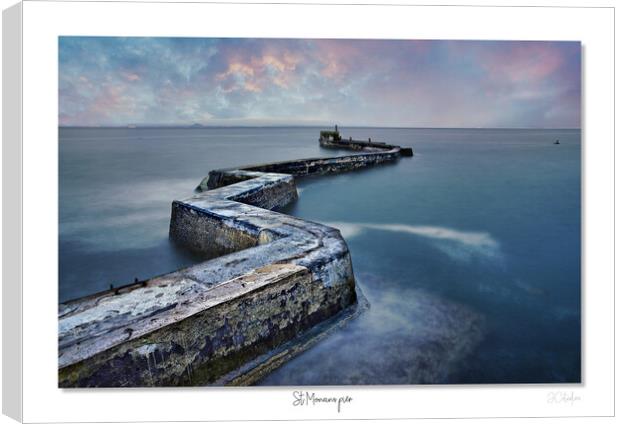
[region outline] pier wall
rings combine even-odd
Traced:
[[[317,158],[287,161],[248,166],[237,169],[214,170],[199,184],[199,189],[204,190],[213,189],[244,180],[253,172],[288,174],[297,177],[324,175],[334,173],[346,172],[386,162],[393,162],[401,156],[400,149],[393,148],[370,153],[328,158]],[[343,149],[344,144],[339,147]]]
[[[343,172],[398,159],[400,148],[371,148],[358,154],[340,157],[289,161],[234,169],[212,171],[200,186],[205,191],[171,205],[170,239],[184,247],[213,258],[191,267],[145,281],[96,294],[59,305],[59,387],[166,386],[235,383],[228,375],[239,377],[238,369],[245,369],[249,376],[253,375],[247,365],[260,357],[262,364],[273,359],[269,352],[355,304],[356,300],[355,281],[348,247],[337,229],[272,211],[296,200],[295,177]],[[252,383],[254,376],[240,379],[246,384]]]

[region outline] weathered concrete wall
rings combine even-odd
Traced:
[[[207,293],[201,289],[193,291],[193,284],[183,280],[176,282],[176,294],[182,298],[191,296],[201,301],[201,307],[192,308],[194,313],[183,319],[175,319],[139,337],[126,336],[127,340],[90,357],[87,366],[79,362],[62,368],[60,375],[62,386],[98,387],[123,386],[158,386],[203,384],[215,381],[219,377],[261,354],[339,311],[353,300],[328,295],[320,283],[313,281],[311,273],[302,266],[273,264],[266,266],[215,287]],[[320,307],[316,301],[317,296],[324,296],[328,304]],[[156,284],[151,289],[163,293],[167,290]]]
[[[354,304],[356,299],[355,284],[348,247],[336,229],[271,211],[297,199],[294,176],[342,172],[398,159],[400,149],[371,149],[359,154],[337,158],[299,160],[229,170],[213,171],[201,187],[212,188],[188,199],[173,202],[170,229],[171,239],[191,250],[218,257],[179,271],[126,287],[93,295],[61,305],[59,313],[59,387],[153,386],[229,383],[224,376]],[[237,375],[235,381],[250,383],[251,379]]]
[[[355,150],[363,152],[353,155],[328,158],[314,158],[294,160],[247,166],[232,169],[216,170],[211,171],[198,187],[199,190],[205,191],[253,178],[256,172],[289,174],[298,177],[302,177],[352,171],[361,168],[387,162],[393,162],[402,156],[413,156],[412,149],[383,143],[352,141],[347,140],[339,141],[331,141],[319,140],[322,147],[331,148]]]
[[[247,212],[247,205],[270,210],[287,205],[298,198],[294,178],[290,175],[237,171],[219,174],[219,184],[231,184],[216,191],[207,192],[183,201],[174,201],[172,207],[170,234],[171,239],[188,249],[200,253],[205,253],[211,257],[221,255],[240,250],[270,241],[274,238],[273,225],[261,227],[262,220],[241,219],[242,215]]]
[[[347,140],[343,139],[339,140],[319,139],[321,146],[327,148],[336,148],[341,149],[345,148],[353,150],[362,150],[366,151],[373,150],[389,150],[398,149],[399,156],[413,157],[413,152],[412,148],[388,144],[381,142],[373,142],[369,139],[368,141],[355,140],[351,139]]]

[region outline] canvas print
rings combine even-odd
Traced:
[[[59,37],[59,245],[58,384],[60,388],[255,385],[274,386],[562,383],[581,383],[581,46],[579,42],[523,41],[102,37]]]

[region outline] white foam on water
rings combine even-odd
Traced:
[[[430,226],[420,226],[404,224],[349,223],[343,222],[325,222],[326,225],[338,228],[345,239],[356,237],[367,230],[373,230],[386,231],[409,234],[430,239],[434,246],[453,259],[461,261],[469,261],[475,256],[497,259],[501,259],[501,250],[499,242],[486,232],[461,231],[446,227]]]

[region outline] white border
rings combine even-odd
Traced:
[[[24,422],[112,421],[163,421],[358,418],[573,416],[613,415],[613,235],[608,226],[613,222],[613,10],[604,8],[525,8],[433,7],[215,4],[61,3],[28,1],[24,3],[23,172],[23,264],[24,327],[23,344]],[[294,408],[291,388],[200,389],[62,390],[56,389],[57,355],[57,181],[57,39],[58,35],[89,35],[231,37],[466,39],[581,40],[584,46],[584,113],[583,117],[584,165],[584,260],[583,264],[584,344],[584,384],[578,385],[348,387],[317,388],[312,390],[322,395],[348,394],[355,399],[337,415],[335,408],[324,407]],[[549,393],[559,390],[571,392],[580,399],[572,403],[548,403]],[[325,15],[341,25],[323,26]]]

